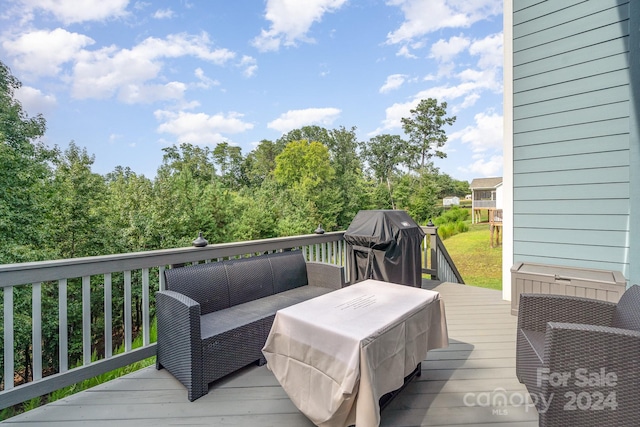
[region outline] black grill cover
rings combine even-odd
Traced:
[[[421,247],[425,234],[421,228],[405,211],[397,210],[361,210],[356,215],[343,236],[347,244],[347,254],[351,284],[367,279],[373,279],[417,287],[421,287],[422,281]]]

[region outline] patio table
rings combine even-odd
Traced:
[[[401,387],[404,379],[425,359],[428,350],[448,346],[448,338],[443,301],[438,292],[373,280],[366,280],[278,311],[263,350],[268,366],[298,409],[316,425],[325,427],[357,425],[369,427],[380,425],[379,399],[385,394]]]

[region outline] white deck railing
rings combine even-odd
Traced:
[[[5,408],[122,367],[155,355],[155,345],[150,336],[153,306],[152,301],[155,291],[164,289],[164,270],[173,265],[214,261],[232,257],[246,256],[291,249],[301,249],[307,260],[346,266],[345,273],[348,277],[344,231],[318,234],[211,245],[201,248],[190,247],[123,254],[27,263],[0,265],[0,286],[3,297],[3,388],[0,392],[0,409]],[[435,227],[422,227],[427,234],[424,245],[423,273],[430,274],[432,279],[459,283],[463,282],[439,237]],[[15,385],[15,321],[26,317],[31,319],[31,340],[30,355],[32,376],[27,383]],[[68,298],[77,281],[79,295],[71,295],[82,299],[82,359],[78,367],[69,367],[69,347]],[[43,325],[58,322],[57,345],[59,349],[57,373],[43,377]],[[113,291],[124,294],[123,320],[124,338],[124,352],[113,355]],[[43,287],[57,287],[58,319],[43,319]],[[99,360],[92,360],[92,327],[95,322],[104,322],[104,351]],[[27,290],[31,286],[31,303],[29,312],[19,312],[13,300],[16,288]],[[140,306],[141,315],[142,347],[133,348],[133,308]],[[92,313],[91,301],[95,298],[104,298],[104,309],[99,313]],[[140,286],[141,304],[133,304],[133,286]]]

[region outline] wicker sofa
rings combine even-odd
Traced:
[[[640,391],[640,287],[635,285],[627,289],[617,304],[590,299],[560,295],[521,294],[519,304],[516,359],[516,374],[520,382],[525,384],[539,412],[539,426],[640,426],[640,401],[637,396]]]
[[[343,267],[321,263],[306,262],[300,251],[289,251],[245,258],[227,260],[165,270],[166,290],[156,293],[157,327],[157,350],[156,369],[165,368],[187,388],[189,401],[192,401],[208,393],[208,384],[255,361],[262,365],[266,362],[261,352],[274,319],[277,310],[340,288],[345,284]]]

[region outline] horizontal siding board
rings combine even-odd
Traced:
[[[513,77],[515,81],[526,77],[580,64],[594,60],[610,56],[629,52],[629,36],[623,37],[614,39],[591,45],[587,47],[566,52],[554,56],[542,58],[542,59],[513,67]]]
[[[514,92],[520,92],[549,86],[588,77],[629,68],[628,55],[625,51],[616,55],[609,56],[550,71],[540,74],[536,74],[532,76],[519,79],[514,79]]]
[[[518,120],[526,118],[546,115],[610,104],[629,100],[629,85],[621,85],[619,86],[609,87],[595,91],[559,98],[528,104],[518,106],[513,109],[514,120]]]
[[[591,107],[578,110],[573,110],[547,115],[520,119],[513,122],[514,133],[518,133],[557,128],[564,126],[570,126],[593,122],[614,119],[629,117],[629,101],[622,101],[616,103],[600,106]]]
[[[514,91],[514,107],[527,104],[581,94],[619,86],[626,85],[630,83],[628,70],[623,69],[564,82],[560,84],[550,85],[526,91]]]
[[[533,145],[514,147],[514,160],[522,160],[583,154],[592,153],[599,153],[605,151],[612,151],[625,150],[629,149],[629,134],[610,135],[584,139],[555,142]]]
[[[600,231],[578,232],[571,230],[553,229],[553,230],[530,228],[516,228],[514,231],[514,240],[530,242],[576,245],[582,245],[606,247],[628,248],[628,232],[624,231]]]
[[[621,166],[607,168],[591,169],[586,172],[582,170],[556,171],[551,171],[540,173],[522,173],[514,174],[514,188],[518,193],[524,189],[521,187],[537,187],[557,185],[563,186],[579,184],[606,183],[628,183],[630,175],[629,166]]]
[[[624,30],[629,26],[624,21],[597,28],[584,33],[575,35],[541,45],[525,49],[521,48],[521,43],[523,39],[514,40],[513,47],[513,64],[516,66],[530,62],[553,56],[594,45],[610,40],[618,39],[627,35]]]
[[[534,256],[558,258],[569,258],[579,260],[598,260],[602,262],[615,263],[624,263],[628,249],[623,247],[610,247],[583,245],[562,244],[520,241],[514,240],[514,249],[517,241],[518,252]]]
[[[513,8],[514,14],[525,9],[538,5],[538,4],[547,2],[547,0],[514,0],[513,3]],[[571,0],[575,2],[578,1],[585,1],[583,0]]]
[[[543,264],[560,265],[582,268],[597,269],[622,272],[628,278],[629,264],[624,262],[606,262],[599,259],[591,260],[579,260],[572,258],[568,258],[566,253],[563,257],[554,258],[542,255],[538,256],[520,253],[516,249],[514,252],[514,258],[515,262],[527,262]]]
[[[604,0],[599,0],[582,3],[571,8],[567,8],[555,13],[514,26],[514,49],[516,44],[518,49],[527,49],[542,45],[579,34],[586,34],[594,29],[628,20],[629,14],[629,6],[626,2],[617,6],[618,1]]]
[[[577,4],[589,2],[586,0],[576,0],[554,1],[541,1],[537,0],[529,1],[521,1],[515,0],[514,5],[513,22],[514,26],[539,18],[539,17],[549,15],[570,7]]]
[[[630,192],[629,183],[604,183],[600,184],[555,185],[548,186],[530,187],[521,187],[514,195],[514,201],[535,200],[572,200],[595,199],[606,202],[609,199],[613,199],[630,198]],[[590,171],[583,171],[586,178]]]
[[[596,169],[629,165],[629,150],[617,151],[585,154],[537,159],[514,161],[514,171],[517,173],[525,173],[551,171],[570,170],[585,170],[592,169]]]
[[[544,228],[553,230],[558,229],[571,229],[581,233],[595,230],[628,231],[629,227],[629,214],[609,215],[597,215],[587,212],[580,215],[558,215],[553,213],[543,214],[518,214],[514,216],[514,223],[521,227]]]
[[[595,137],[600,137],[614,135],[629,134],[629,118],[621,118],[607,121],[589,123],[553,129],[548,129],[537,131],[514,134],[514,147],[565,141],[578,140]]]
[[[593,215],[625,215],[629,213],[630,203],[628,199],[620,199],[598,200],[593,199],[591,200],[557,200],[552,202],[546,201],[513,201],[514,215],[525,214],[546,214],[569,215],[578,215],[587,213]],[[523,224],[515,224],[516,228]]]

